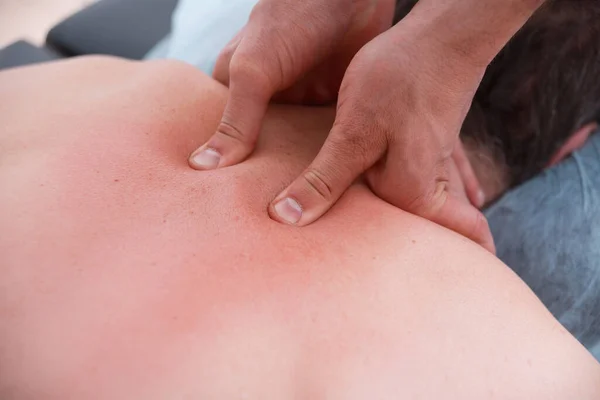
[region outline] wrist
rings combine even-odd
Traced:
[[[485,68],[512,37],[546,0],[420,0],[404,20],[400,24],[415,30],[430,43],[437,42],[437,48],[447,57],[478,67]]]
[[[473,96],[489,63],[475,58],[470,54],[466,55],[454,48],[445,41],[439,40],[436,33],[432,33],[429,21],[417,18],[411,19],[406,18],[392,28],[396,50],[406,54],[411,54],[411,59],[419,64],[417,68],[424,76],[428,76],[440,85],[450,87],[461,92],[465,90],[472,91]]]

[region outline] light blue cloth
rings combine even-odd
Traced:
[[[163,58],[184,61],[197,67],[207,74],[211,75],[219,53],[234,36],[246,24],[251,11],[258,0],[180,0],[172,19],[172,32],[152,50],[147,54],[146,59],[152,59]]]
[[[495,239],[499,258],[512,268],[533,290],[559,321],[568,329],[600,360],[600,134],[596,134],[583,149],[564,162],[508,193],[492,207],[485,212]],[[149,54],[147,58],[170,58],[185,61],[211,75],[218,53],[246,23],[251,10],[258,0],[181,0],[174,15],[172,33]]]

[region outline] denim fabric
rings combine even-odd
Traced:
[[[600,361],[600,134],[595,134],[583,148],[555,167],[544,172],[532,180],[509,192],[485,212],[496,243],[498,256],[525,281],[559,321],[591,351]]]
[[[584,148],[562,163],[510,192],[485,212],[495,239],[499,257],[526,282],[560,322],[568,329],[600,360],[600,135],[595,135]],[[171,58],[189,62],[210,75],[219,52],[247,21],[250,12],[257,0],[181,0],[174,15],[172,33],[149,54],[147,58]]]

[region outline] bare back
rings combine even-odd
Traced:
[[[552,318],[535,297],[502,263],[464,238],[394,208],[373,196],[366,187],[356,184],[324,219],[303,229],[284,226],[268,219],[267,203],[308,164],[319,149],[334,117],[331,110],[275,106],[269,113],[257,151],[246,163],[218,171],[198,172],[186,166],[187,155],[214,131],[225,101],[226,89],[192,68],[171,62],[137,63],[105,58],[89,58],[0,73],[0,399],[35,399],[471,399],[596,399],[600,397],[600,369],[582,347]]]

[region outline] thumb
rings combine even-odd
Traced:
[[[258,138],[264,116],[267,110],[268,104],[275,91],[265,74],[248,65],[240,67],[232,63],[229,95],[222,118],[214,135],[202,146],[191,154],[189,162],[193,168],[204,170],[214,169],[238,164],[250,155],[254,149]]]
[[[457,198],[444,191],[441,195],[446,197],[443,204],[438,211],[428,218],[432,221],[456,232],[468,238],[477,243],[493,254],[495,254],[495,247],[493,238],[486,218],[480,211],[468,202]]]
[[[272,219],[288,224],[300,226],[308,225],[323,216],[337,201],[348,188],[362,173],[373,165],[385,153],[385,145],[375,146],[377,142],[359,132],[347,130],[336,124],[332,130],[322,149],[309,167],[287,188],[278,195],[269,207],[269,213]]]

